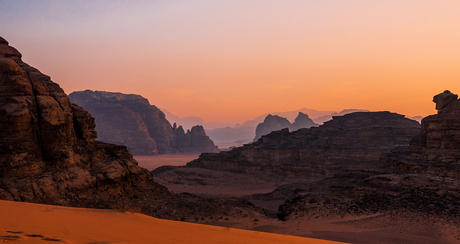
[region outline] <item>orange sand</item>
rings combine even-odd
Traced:
[[[211,243],[262,243],[266,244],[277,243],[309,243],[313,244],[340,243],[337,242],[253,231],[173,221],[158,219],[141,214],[116,211],[65,207],[8,201],[0,201],[0,241],[9,241],[32,243],[96,243],[100,244],[117,243],[159,243],[163,244],[172,243],[198,243],[202,244]]]

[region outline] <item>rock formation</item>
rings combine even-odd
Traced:
[[[253,141],[256,141],[264,135],[268,134],[273,131],[281,130],[282,129],[287,128],[293,131],[297,130],[301,128],[308,128],[319,125],[315,123],[307,116],[309,115],[300,112],[296,118],[294,123],[292,124],[285,118],[275,115],[267,115],[263,123],[258,124],[256,131],[256,135]]]
[[[232,215],[234,207],[238,207],[237,216],[242,209],[259,212],[246,202],[214,199],[205,199],[188,194],[173,195],[165,187],[155,183],[149,171],[138,166],[126,147],[95,141],[96,136],[94,119],[82,107],[72,104],[62,89],[47,76],[22,61],[21,54],[0,37],[0,199],[82,207],[136,209],[150,215],[170,219],[182,219],[186,220],[219,215]],[[121,104],[140,102],[139,108],[149,106],[145,101],[134,95],[131,100],[109,96]],[[146,122],[155,121],[158,115],[153,107],[149,107],[153,113],[143,115]],[[156,126],[160,127],[167,124],[157,122]]]
[[[279,208],[278,216],[282,219],[295,218],[300,215],[310,215],[338,213],[382,213],[389,214],[414,213],[418,216],[429,216],[436,219],[447,220],[458,226],[460,222],[460,110],[458,96],[446,91],[435,96],[433,100],[439,113],[422,119],[420,134],[414,137],[410,142],[410,146],[396,148],[382,158],[380,162],[389,166],[386,173],[374,175],[364,179],[359,185],[353,177],[346,177],[326,179],[309,189],[304,189],[304,196],[292,194],[290,199]]]
[[[71,101],[81,106],[89,111],[95,118],[97,126],[98,136],[98,140],[105,142],[123,145],[127,146],[128,150],[136,155],[149,155],[178,153],[189,153],[214,152],[218,150],[206,135],[202,127],[191,130],[199,133],[192,133],[186,137],[176,137],[176,132],[168,121],[167,121],[163,112],[155,106],[149,104],[148,100],[139,95],[87,90],[70,93],[69,97]],[[189,141],[181,141],[187,137]]]
[[[249,173],[261,176],[295,177],[315,179],[333,176],[338,173],[353,172],[385,172],[389,166],[384,163],[380,163],[379,159],[396,147],[408,145],[410,139],[420,131],[420,124],[401,115],[388,112],[359,112],[337,117],[321,126],[289,132],[287,128],[264,136],[256,142],[235,149],[214,154],[204,153],[197,159],[187,164],[188,167],[195,167],[243,173]]]
[[[212,140],[207,136],[203,127],[199,125],[193,127],[185,133],[182,126],[177,127],[176,123],[174,123],[173,128],[173,132],[175,135],[176,143],[176,147],[178,151],[183,152],[192,152],[196,153],[207,152],[216,152],[218,151]]]

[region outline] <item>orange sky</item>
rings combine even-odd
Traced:
[[[447,89],[460,94],[460,28],[459,1],[426,1],[422,0],[404,1],[314,1],[310,0],[294,1],[92,1],[65,2],[61,1],[0,1],[0,34],[23,54],[23,60],[48,75],[68,93],[88,89],[140,94],[149,99],[150,103],[167,110],[180,117],[193,115],[201,117],[208,122],[220,122],[241,123],[264,113],[296,110],[304,107],[320,110],[340,110],[349,108],[392,111],[412,116],[419,115],[424,116],[435,113],[432,96]]]

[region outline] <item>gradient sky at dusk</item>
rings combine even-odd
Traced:
[[[139,94],[149,99],[150,103],[182,117],[192,115],[201,117],[208,122],[242,122],[268,112],[297,110],[303,107],[320,110],[340,110],[348,108],[367,109],[374,111],[387,110],[412,116],[419,115],[424,116],[435,113],[432,96],[447,89],[460,94],[460,1],[390,0],[375,1],[363,0],[330,1],[326,0],[278,1],[263,0],[205,1],[42,1],[0,0],[0,34],[23,54],[23,60],[48,75],[68,93],[87,89]]]

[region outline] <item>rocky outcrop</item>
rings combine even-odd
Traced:
[[[451,150],[460,149],[460,131],[459,127],[460,123],[460,100],[457,99],[458,95],[454,95],[450,91],[446,91],[435,96],[432,101],[436,103],[436,109],[438,110],[438,114],[429,116],[422,120],[422,130],[419,136],[413,139],[410,146],[414,149],[432,149],[437,150],[442,149]]]
[[[192,152],[196,153],[207,152],[217,152],[219,151],[211,139],[207,136],[203,127],[199,125],[193,127],[185,133],[182,126],[177,127],[177,126],[174,122],[173,129],[173,133],[175,134],[176,146],[177,150],[183,152]]]
[[[302,215],[318,216],[319,215],[352,213],[352,214],[375,213],[395,214],[409,212],[414,213],[418,216],[428,216],[444,219],[460,225],[460,149],[460,110],[458,96],[446,91],[434,97],[438,114],[425,117],[422,121],[422,127],[419,134],[410,141],[410,146],[395,148],[381,159],[381,163],[389,166],[387,173],[375,175],[357,181],[357,177],[335,177],[322,180],[304,191],[304,195],[297,195],[288,200],[279,208],[278,215],[281,219],[295,218]]]
[[[287,128],[293,131],[297,130],[301,128],[308,128],[319,125],[315,123],[307,116],[309,115],[300,112],[296,118],[294,123],[292,124],[285,118],[275,115],[267,115],[263,123],[258,124],[256,131],[256,135],[253,141],[256,141],[264,135],[268,134],[273,131],[281,130],[282,129]]]
[[[338,173],[355,172],[364,172],[368,174],[375,174],[388,171],[387,163],[382,163],[379,159],[396,147],[406,146],[414,135],[420,131],[420,124],[401,115],[388,112],[359,112],[337,117],[321,126],[289,132],[287,128],[261,137],[257,142],[217,154],[201,154],[199,158],[187,164],[187,167],[197,167],[243,173],[251,173],[262,177],[266,176],[291,177],[314,179],[319,179],[333,176]]]
[[[22,61],[21,54],[0,37],[0,199],[80,207],[136,209],[152,216],[173,219],[194,220],[208,216],[240,214],[241,209],[262,213],[246,202],[202,198],[187,194],[173,195],[164,187],[154,182],[150,172],[138,166],[131,153],[127,151],[126,147],[95,141],[96,136],[94,120],[87,111],[71,102],[62,89],[47,76]],[[141,100],[137,95],[131,101],[110,95],[110,98],[123,104]],[[155,120],[156,113],[145,114],[145,121]],[[232,212],[235,207],[239,208],[237,212]],[[164,125],[160,122],[157,126]]]
[[[139,95],[117,93],[111,92],[86,90],[71,93],[69,97],[71,101],[87,109],[95,118],[98,134],[98,140],[105,142],[124,145],[135,155],[149,155],[191,152],[196,153],[218,151],[212,141],[206,137],[204,130],[200,131],[200,135],[200,139],[195,138],[192,145],[190,140],[186,142],[182,140],[181,134],[176,139],[176,132],[166,118],[163,112],[155,106],[150,104],[148,100]]]

